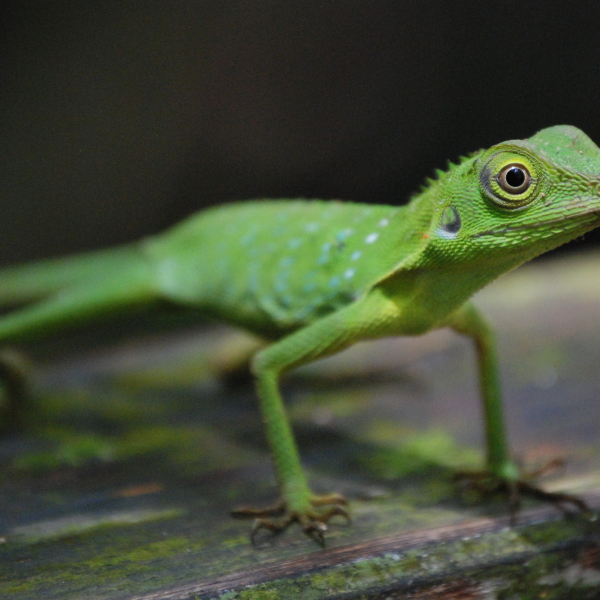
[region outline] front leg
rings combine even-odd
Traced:
[[[446,324],[457,332],[471,338],[475,344],[477,359],[480,391],[483,405],[486,439],[486,471],[478,473],[464,474],[459,477],[470,480],[479,488],[491,491],[500,491],[508,494],[512,513],[518,508],[521,493],[559,505],[571,504],[583,512],[590,513],[589,507],[580,499],[567,494],[545,492],[529,482],[545,469],[524,477],[516,463],[511,459],[506,432],[495,337],[491,328],[481,313],[472,303],[468,302],[450,316]]]
[[[265,529],[277,533],[295,522],[299,523],[305,533],[323,545],[323,534],[327,528],[326,522],[334,515],[340,515],[348,519],[348,514],[342,506],[346,502],[342,496],[335,494],[323,497],[315,496],[309,486],[306,475],[302,467],[297,446],[279,389],[279,377],[284,370],[302,362],[308,362],[315,351],[314,336],[323,337],[324,327],[314,325],[288,336],[259,352],[252,361],[252,371],[255,376],[261,411],[278,481],[282,501],[272,508],[262,509],[245,508],[234,511],[234,516],[244,518],[256,518],[251,536],[253,543],[258,530]]]
[[[244,509],[235,511],[234,515],[240,517],[256,517],[252,539],[260,529],[278,532],[295,522],[300,524],[304,532],[321,544],[327,521],[337,514],[349,519],[344,507],[345,499],[336,493],[318,497],[311,491],[301,464],[297,447],[279,390],[279,378],[285,371],[339,351],[359,340],[384,334],[393,327],[398,314],[398,308],[388,299],[378,292],[374,292],[357,302],[327,316],[285,337],[259,352],[252,361],[252,369],[257,381],[257,389],[267,437],[271,450],[281,495],[281,503],[270,509],[264,510]]]
[[[294,334],[258,353],[252,363],[252,370],[256,378],[260,407],[280,489],[281,503],[269,509],[242,509],[234,511],[234,517],[256,517],[251,536],[253,542],[258,531],[264,529],[274,532],[280,532],[294,522],[299,523],[305,533],[323,545],[323,534],[327,528],[326,522],[333,516],[338,515],[349,518],[342,506],[346,502],[342,496],[334,494],[324,497],[318,497],[312,493],[301,463],[297,446],[279,389],[279,376],[285,365],[285,357],[290,346],[297,347]]]

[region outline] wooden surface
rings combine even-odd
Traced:
[[[333,521],[322,550],[293,527],[276,538],[261,535],[255,548],[248,543],[249,522],[230,519],[228,511],[243,504],[266,504],[274,500],[274,483],[251,384],[242,378],[223,384],[206,368],[223,350],[221,334],[196,327],[173,334],[148,333],[146,322],[122,319],[93,330],[22,348],[31,359],[30,380],[33,397],[24,430],[5,435],[0,442],[0,599],[174,599],[215,598],[250,600],[345,598],[596,598],[600,593],[600,524],[577,515],[565,517],[554,508],[527,501],[515,525],[511,526],[503,499],[483,500],[459,492],[451,477],[457,468],[480,466],[482,436],[472,351],[467,342],[445,330],[416,339],[388,340],[367,344],[299,371],[283,386],[304,460],[316,491],[340,491],[350,498],[353,524]],[[575,491],[600,510],[600,276],[600,257],[589,255],[523,267],[483,291],[477,300],[498,329],[509,431],[515,456],[533,468],[559,455],[568,465],[542,481],[546,488]]]

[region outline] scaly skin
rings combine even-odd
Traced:
[[[327,520],[335,515],[347,516],[340,495],[314,497],[305,476],[279,390],[279,378],[287,370],[341,350],[358,341],[393,335],[418,335],[446,325],[473,340],[477,352],[487,440],[486,474],[473,476],[475,480],[492,480],[492,487],[508,491],[514,499],[518,490],[558,502],[571,502],[582,509],[586,506],[572,497],[547,494],[522,481],[507,445],[493,333],[469,299],[472,294],[505,272],[600,225],[600,149],[583,133],[574,127],[561,126],[544,129],[530,139],[509,141],[469,156],[433,179],[404,207],[301,200],[249,201],[200,212],[163,234],[129,246],[82,256],[0,271],[0,304],[23,303],[27,306],[0,318],[0,340],[6,340],[127,306],[165,300],[196,309],[259,334],[271,342],[251,360],[261,408],[279,482],[282,503],[273,509],[239,511],[238,515],[257,517],[252,537],[262,528],[276,532],[297,521],[306,533],[322,543]]]

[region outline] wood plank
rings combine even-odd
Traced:
[[[480,465],[482,436],[472,353],[467,343],[449,332],[362,345],[344,354],[305,368],[285,383],[285,392],[311,480],[319,491],[338,490],[350,497],[353,525],[332,522],[324,551],[293,527],[274,539],[262,535],[255,549],[248,542],[249,522],[232,520],[227,512],[238,505],[273,501],[273,477],[250,382],[220,383],[206,367],[220,347],[221,334],[150,331],[150,320],[136,323],[120,320],[54,341],[21,346],[34,363],[30,380],[35,396],[25,430],[0,439],[0,534],[0,596],[23,600],[35,598],[169,599],[221,598],[246,600],[284,598],[490,598],[490,594],[558,598],[567,591],[591,598],[600,585],[599,524],[578,516],[565,518],[554,508],[527,501],[516,526],[511,528],[502,499],[477,502],[474,496],[458,494],[452,476],[456,468]],[[599,383],[600,298],[599,257],[592,255],[544,262],[521,269],[486,289],[477,300],[498,327],[511,443],[519,459],[534,466],[563,455],[568,465],[544,481],[545,487],[583,493],[593,507],[600,509]],[[142,333],[140,343],[130,339],[134,332]]]

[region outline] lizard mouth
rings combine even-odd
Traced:
[[[582,234],[595,228],[600,224],[600,206],[595,208],[571,213],[568,217],[563,216],[541,221],[536,224],[529,222],[522,222],[512,225],[507,225],[475,233],[470,237],[475,238],[511,234],[526,231],[531,232],[530,237],[534,237],[536,230],[542,226],[544,230],[555,227],[557,229],[552,233],[559,235],[575,229],[580,230],[578,234]]]

